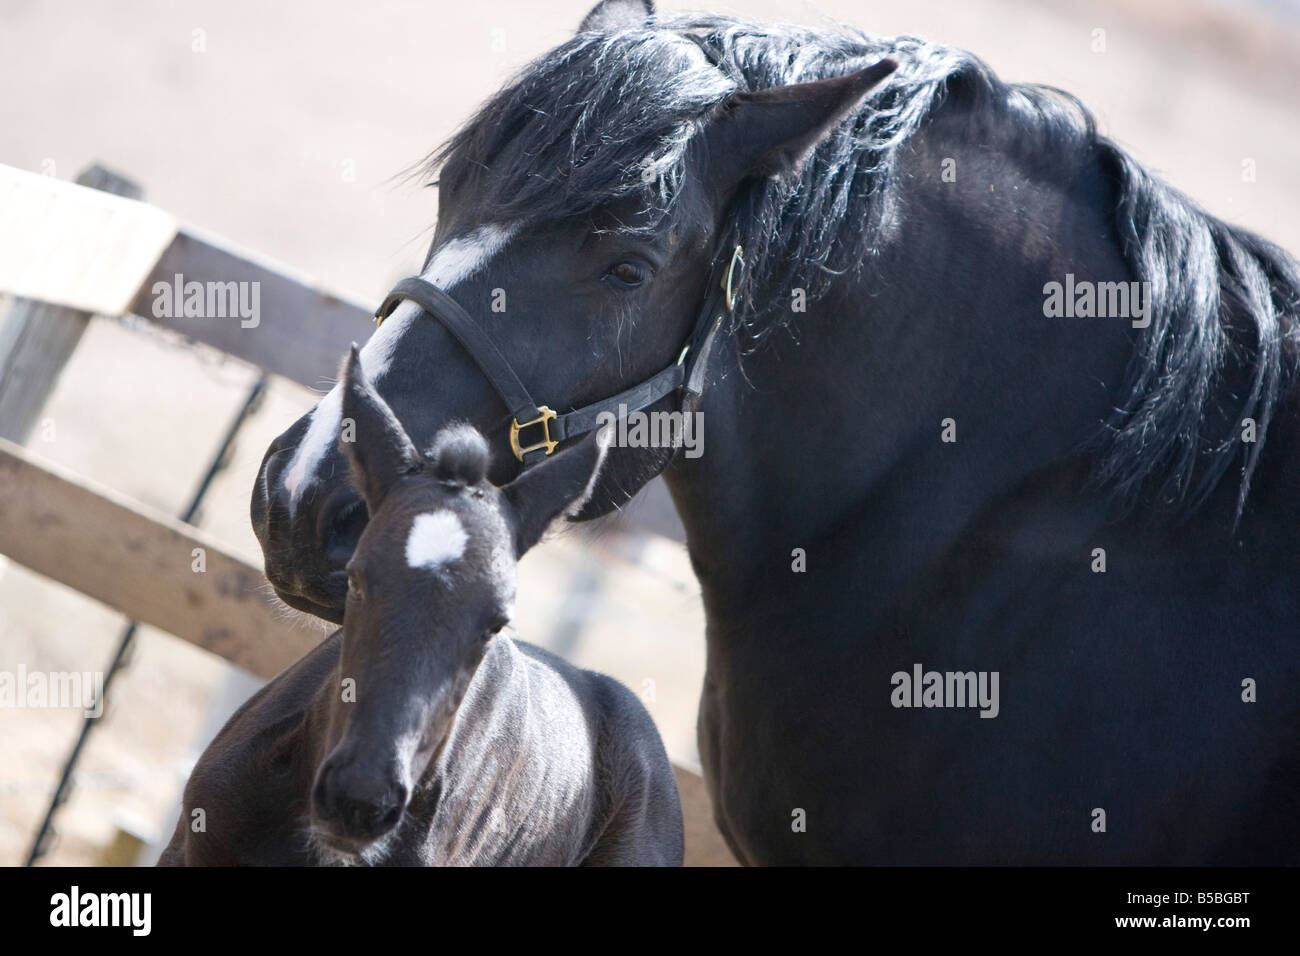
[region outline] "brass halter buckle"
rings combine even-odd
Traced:
[[[556,418],[556,412],[545,405],[539,405],[537,409],[540,413],[538,417],[529,421],[521,423],[516,419],[512,419],[509,438],[512,450],[518,461],[523,462],[525,455],[534,451],[545,449],[545,455],[549,456],[557,446],[558,442],[551,439],[549,428],[549,421]],[[519,438],[520,430],[541,424],[543,436],[542,440],[534,444],[520,447]]]

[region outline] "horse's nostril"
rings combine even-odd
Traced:
[[[407,805],[408,792],[405,787],[400,784],[394,784],[386,795],[389,802],[387,809],[378,821],[381,831],[385,832],[395,826],[400,819]]]
[[[389,831],[398,823],[404,810],[406,802],[406,789],[398,784],[391,787],[374,801],[359,799],[351,803],[347,817],[353,833],[373,838],[381,836]]]
[[[402,809],[406,802],[404,800],[400,803],[391,805],[376,822],[376,830],[384,834],[395,827],[402,816]]]
[[[267,453],[255,484],[251,501],[251,516],[254,528],[263,541],[269,540],[272,533],[272,524],[281,525],[288,516],[289,494],[283,483],[283,474],[292,456],[287,450]]]
[[[365,785],[364,778],[353,779],[354,774],[346,773],[341,777],[334,773],[334,766],[328,763],[322,767],[312,791],[313,812],[318,817],[356,839],[375,839],[393,829],[399,822],[405,809],[408,792],[404,786],[395,783],[379,794]]]
[[[349,560],[368,521],[368,511],[363,499],[355,498],[342,505],[327,523],[325,533],[321,542],[322,548],[328,561],[335,566],[342,566]]]
[[[386,833],[394,827],[400,818],[404,808],[404,802],[394,803],[382,802],[377,804],[364,799],[352,800],[345,799],[340,801],[343,805],[342,810],[343,821],[350,833],[360,837],[376,838]]]

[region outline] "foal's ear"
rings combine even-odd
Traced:
[[[399,477],[421,468],[421,457],[392,410],[365,378],[354,342],[345,361],[343,370],[342,425],[339,438],[340,449],[348,464],[354,480],[372,515]]]
[[[572,514],[578,510],[590,494],[605,455],[611,436],[607,429],[602,429],[574,446],[559,453],[526,471],[501,490],[508,507],[509,516],[514,530],[516,557],[520,557],[536,543],[549,526],[562,512]]]
[[[798,170],[806,157],[826,135],[855,110],[867,94],[897,68],[896,61],[886,58],[867,68],[846,75],[816,81],[735,94],[702,133],[709,178],[720,193],[729,194],[745,177],[778,175]]]
[[[579,32],[600,32],[609,33],[639,25],[643,25],[653,18],[655,10],[652,0],[600,0],[586,16],[579,27]]]

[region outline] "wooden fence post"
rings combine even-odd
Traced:
[[[84,311],[17,298],[0,326],[0,437],[20,443],[25,442],[37,423],[38,417],[64,366],[76,347],[92,316]],[[141,199],[144,191],[134,182],[95,163],[76,178],[77,184],[133,199]]]

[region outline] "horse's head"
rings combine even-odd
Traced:
[[[487,480],[488,450],[483,436],[467,425],[452,425],[440,431],[427,455],[419,451],[387,404],[366,381],[355,348],[345,365],[340,406],[345,420],[338,444],[371,516],[344,571],[348,581],[338,691],[331,700],[326,756],[316,775],[311,804],[312,829],[325,851],[349,859],[369,859],[382,853],[385,838],[397,825],[414,792],[445,743],[460,704],[492,638],[509,620],[515,592],[517,559],[536,542],[553,519],[587,495],[605,453],[603,438],[594,434],[499,489]]]
[[[405,300],[385,319],[361,352],[361,368],[423,446],[449,421],[467,421],[488,437],[488,475],[500,484],[522,469],[511,443],[511,425],[528,425],[493,386],[512,375],[536,402],[562,413],[605,401],[672,368],[696,331],[713,321],[720,267],[734,256],[727,229],[743,207],[746,183],[790,172],[895,66],[888,59],[833,79],[750,91],[685,30],[657,28],[641,0],[605,0],[590,15],[575,38],[530,66],[456,135],[431,163],[439,169],[439,222],[421,277],[444,291],[500,355],[510,374],[485,372],[482,347],[469,349],[436,310]],[[336,445],[344,394],[339,386],[275,441],[266,453],[252,496],[252,520],[265,555],[267,576],[285,603],[339,622],[347,588],[345,569],[369,514]],[[615,448],[582,517],[596,516],[624,502],[670,462],[673,448]],[[649,405],[654,411],[679,409],[688,391],[672,390]],[[525,430],[527,444],[547,437],[538,423]]]

